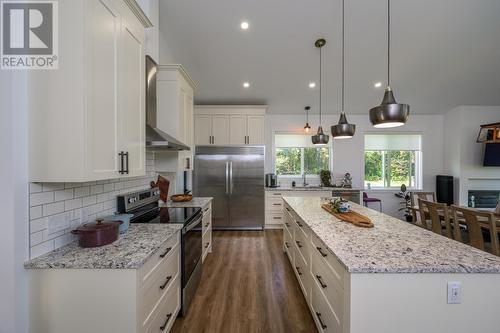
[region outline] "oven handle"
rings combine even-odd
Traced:
[[[188,231],[192,229],[202,221],[202,214],[200,214],[195,220],[191,222],[182,229],[182,233],[184,234]]]

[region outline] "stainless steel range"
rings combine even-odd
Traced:
[[[183,224],[184,226],[181,231],[181,281],[182,288],[181,315],[185,315],[198,287],[201,278],[202,268],[202,209],[197,207],[193,208],[166,208],[158,206],[159,194],[159,190],[156,188],[125,194],[118,196],[118,211],[121,213],[127,213],[135,215],[131,219],[130,223],[148,223]]]

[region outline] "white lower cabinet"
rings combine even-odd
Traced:
[[[30,333],[107,333],[111,332],[130,333],[169,332],[180,310],[181,304],[180,231],[173,236],[138,269],[29,269]]]
[[[202,207],[203,211],[202,230],[202,261],[204,261],[207,255],[212,252],[212,213],[211,202],[204,207]]]
[[[318,329],[321,333],[347,333],[347,327],[343,328],[343,314],[347,303],[344,291],[344,285],[347,273],[319,239],[310,229],[293,211],[284,201],[282,214],[284,218],[283,239],[283,248],[289,259]]]

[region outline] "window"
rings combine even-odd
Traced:
[[[286,176],[299,176],[305,173],[308,175],[319,175],[320,171],[330,169],[330,146],[313,146],[310,135],[286,134],[277,134],[275,137],[275,171],[277,175]]]
[[[421,135],[413,134],[367,134],[365,137],[365,151],[364,155],[365,165],[365,173],[364,182],[365,188],[386,188],[399,187],[403,184],[410,188],[420,188],[421,158]]]

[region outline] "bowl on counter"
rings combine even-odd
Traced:
[[[119,233],[121,234],[125,233],[128,229],[130,224],[130,220],[133,216],[133,214],[114,214],[116,215],[112,215],[104,217],[103,219],[109,221],[120,221],[124,222],[120,225],[119,229]]]

